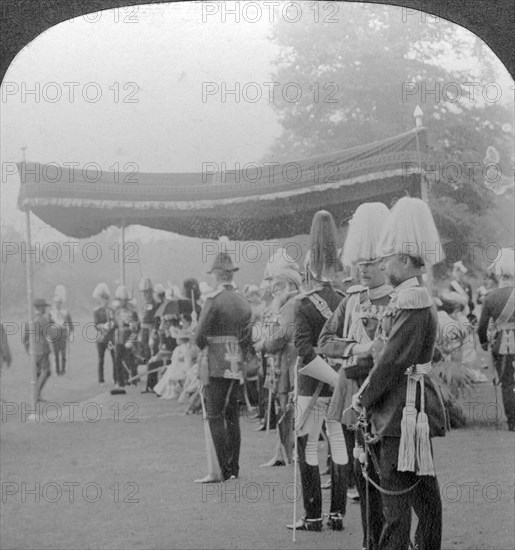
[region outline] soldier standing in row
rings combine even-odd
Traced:
[[[114,337],[115,324],[114,321],[114,310],[109,306],[110,296],[110,292],[106,283],[99,283],[95,288],[92,295],[100,304],[94,311],[94,323],[97,330],[96,346],[98,357],[98,384],[105,384],[104,371],[104,359],[106,350],[108,350],[111,356],[113,368],[113,381],[116,381],[115,368]]]
[[[386,339],[375,339],[371,349],[375,365],[364,388],[353,397],[354,408],[365,407],[372,431],[379,441],[370,446],[370,452],[374,454],[378,469],[382,494],[384,525],[378,546],[379,550],[408,550],[410,543],[411,507],[419,518],[415,538],[415,547],[420,550],[439,550],[441,546],[442,524],[442,504],[433,461],[431,438],[445,435],[446,427],[445,412],[439,390],[428,375],[431,371],[433,351],[437,336],[437,313],[431,296],[422,279],[423,269],[431,261],[436,262],[434,250],[440,250],[440,241],[429,207],[420,199],[403,197],[393,206],[377,252],[382,259],[380,265],[387,279],[394,288],[391,301],[383,317],[381,329]]]
[[[509,431],[515,431],[515,400],[514,385],[515,335],[515,300],[514,279],[515,261],[513,249],[501,249],[501,256],[496,263],[496,270],[499,281],[499,288],[489,292],[484,301],[478,329],[478,336],[483,349],[487,352],[489,344],[489,323],[493,322],[493,329],[491,333],[490,344],[493,361],[502,391],[502,398]]]
[[[139,335],[139,339],[141,356],[147,366],[147,371],[149,361],[153,354],[151,347],[151,337],[154,326],[154,319],[155,313],[160,304],[154,299],[154,291],[151,279],[147,277],[143,277],[140,282],[139,289],[143,296],[144,301],[141,310],[141,326]],[[148,376],[147,379],[147,387],[141,393],[147,393],[151,391],[148,386]]]
[[[118,305],[114,312],[115,332],[114,336],[115,352],[115,389],[119,391],[124,387],[129,376],[135,376],[137,367],[133,351],[134,345],[136,344],[139,331],[139,323],[138,314],[130,303],[130,298],[128,290],[125,285],[121,285],[116,289],[115,297],[118,301]]]
[[[350,222],[342,257],[342,265],[351,267],[359,266],[361,285],[356,285],[349,288],[347,297],[343,300],[325,325],[319,339],[319,350],[327,356],[344,360],[340,370],[338,383],[334,391],[328,416],[344,424],[343,429],[349,455],[352,456],[356,436],[360,447],[364,445],[360,431],[347,429],[347,419],[343,418],[343,413],[352,405],[352,397],[360,388],[374,365],[370,350],[380,328],[380,320],[389,302],[393,287],[385,283],[385,276],[379,265],[376,249],[389,214],[388,208],[383,203],[367,203],[359,206]],[[354,462],[354,471],[360,501],[363,535],[363,547],[376,549],[382,530],[382,510],[380,493],[373,486],[369,486],[368,495],[360,464],[357,458]],[[367,529],[367,504],[370,510],[370,534]],[[373,478],[377,481],[376,472]]]
[[[66,288],[62,285],[57,285],[54,296],[53,305],[49,313],[50,321],[56,326],[57,330],[56,336],[52,341],[52,347],[55,359],[55,369],[58,376],[64,375],[66,370],[67,350],[70,340],[73,336],[73,325],[71,316],[68,310],[64,309],[63,306],[66,300]]]
[[[294,343],[294,314],[296,299],[301,289],[302,279],[297,266],[293,261],[281,269],[274,272],[272,282],[272,293],[278,308],[275,324],[267,324],[261,339],[255,346],[256,351],[263,351],[274,356],[277,367],[275,375],[276,379],[272,389],[279,406],[278,432],[279,437],[273,458],[261,466],[279,466],[291,463],[293,451],[293,430],[294,412],[293,408],[288,406],[288,397],[294,386],[294,371],[297,359],[297,353]]]
[[[36,299],[33,304],[35,309],[34,326],[34,334],[30,334],[28,323],[23,326],[22,341],[28,353],[30,350],[29,338],[33,337],[33,342],[37,372],[37,379],[36,394],[39,402],[41,399],[41,393],[48,379],[51,375],[50,368],[50,343],[57,333],[49,317],[46,313],[46,308],[50,306],[44,299]]]
[[[337,244],[337,232],[334,220],[328,211],[320,211],[315,214],[311,227],[310,244],[305,263],[307,292],[299,295],[296,301],[294,313],[295,333],[294,341],[297,352],[304,366],[324,362],[317,354],[315,350],[322,328],[337,307],[342,298],[333,288],[331,283],[340,269],[339,252]],[[331,398],[332,390],[330,386],[310,376],[298,374],[297,412],[295,422],[300,473],[305,516],[294,524],[286,526],[290,529],[313,531],[321,531],[323,522],[322,509],[322,495],[318,456],[318,441]],[[332,530],[343,530],[343,518],[346,512],[346,496],[349,476],[348,469],[349,460],[341,424],[337,421],[326,419],[326,427],[331,449],[331,503],[328,524]]]
[[[238,399],[243,378],[242,371],[244,358],[251,346],[251,307],[248,301],[240,295],[233,285],[233,275],[239,268],[235,267],[229,254],[221,252],[215,258],[211,271],[216,283],[216,290],[208,296],[202,309],[194,335],[194,341],[200,350],[207,350],[207,361],[200,360],[200,378],[204,388],[205,404],[208,421],[223,479],[239,478],[239,460],[241,436],[240,432]],[[214,481],[208,476],[199,482],[209,482]]]

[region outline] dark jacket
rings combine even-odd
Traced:
[[[295,331],[294,343],[301,361],[301,367],[306,365],[312,361],[317,355],[315,348],[317,345],[320,334],[327,320],[311,301],[309,295],[316,294],[325,301],[331,312],[333,313],[344,296],[335,292],[330,283],[325,283],[307,293],[300,295],[296,301],[294,313]],[[319,381],[312,377],[304,375],[298,375],[298,394],[302,396],[313,396]],[[332,393],[332,388],[327,384],[325,384],[319,396],[330,396]]]
[[[42,314],[36,311],[34,318],[34,325],[35,329],[34,338],[34,351],[37,356],[50,354],[50,342],[53,338],[55,339],[57,332],[49,318],[48,314]],[[30,344],[29,342],[30,338],[29,323],[23,325],[22,342],[24,345],[27,352],[29,352]]]
[[[200,350],[208,347],[208,360],[209,376],[221,377],[230,366],[227,345],[233,339],[237,340],[244,355],[251,349],[251,320],[252,312],[250,303],[229,283],[221,286],[214,292],[208,296],[202,309],[194,335],[194,341]]]
[[[362,394],[361,400],[368,413],[374,433],[383,436],[400,437],[402,413],[406,402],[407,376],[405,372],[409,367],[431,361],[437,334],[437,317],[435,305],[400,307],[396,308],[392,299],[392,326],[387,330],[388,338],[383,350],[370,374],[369,384]],[[425,394],[425,411],[428,416],[431,437],[445,435],[446,422],[444,409],[438,387],[434,384],[430,376],[424,374]],[[419,294],[430,302],[426,289],[418,286]],[[420,411],[420,389],[417,393],[416,408]]]
[[[478,334],[481,345],[486,351],[488,344],[488,338],[487,333],[488,331],[489,319],[493,319],[494,322],[499,317],[505,306],[513,290],[513,286],[507,286],[490,291],[484,300],[483,306],[478,328]],[[501,341],[501,331],[498,331],[493,344],[492,349],[493,353],[498,353]],[[515,314],[514,312],[508,320],[508,322],[515,322]]]

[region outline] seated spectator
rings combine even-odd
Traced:
[[[173,351],[171,359],[171,363],[167,368],[162,378],[154,388],[155,393],[164,399],[178,399],[182,391],[187,373],[192,367],[198,354],[196,348],[190,344],[191,334],[182,328],[171,332],[171,335],[175,337],[178,345]]]

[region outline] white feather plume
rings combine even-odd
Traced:
[[[431,266],[442,261],[444,257],[443,247],[429,207],[423,200],[417,198],[403,197],[394,206],[391,211],[378,246],[377,253],[378,257],[396,254],[404,254],[418,257],[422,259],[426,266]]]
[[[378,202],[362,204],[358,207],[349,223],[349,228],[343,249],[342,258],[343,265],[351,267],[361,261],[372,260],[377,259],[377,246],[384,231],[389,213],[388,208],[382,203]]]
[[[102,282],[97,285],[93,291],[92,296],[93,298],[97,299],[104,298],[102,297],[110,298],[111,294],[108,286],[106,283]]]

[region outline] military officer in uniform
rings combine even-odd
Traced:
[[[154,291],[151,279],[147,277],[143,277],[140,282],[139,289],[143,296],[144,302],[141,309],[141,323],[139,337],[141,355],[144,361],[147,365],[147,370],[149,370],[148,363],[153,354],[150,344],[151,335],[154,328],[154,319],[155,313],[160,304],[154,298]],[[149,385],[149,377],[147,377],[147,384],[145,389],[140,393],[147,393],[151,392]],[[150,379],[151,384],[154,379]]]
[[[351,405],[353,396],[359,389],[373,366],[373,361],[370,351],[373,342],[380,328],[380,320],[389,302],[393,288],[385,282],[385,276],[379,265],[376,249],[389,214],[388,208],[383,203],[366,203],[359,206],[350,222],[342,256],[342,262],[344,266],[359,268],[361,285],[355,285],[348,288],[348,295],[341,302],[322,330],[318,344],[320,351],[328,357],[343,360],[343,365],[339,372],[339,379],[333,394],[328,416],[344,424],[343,428],[348,454],[352,456],[356,435],[359,445],[363,446],[361,434],[358,430],[350,430],[346,425],[348,420],[342,416]],[[368,488],[368,504],[366,484],[362,474],[359,460],[355,459],[353,468],[360,500],[363,535],[363,547],[376,549],[382,529],[382,513],[380,493],[370,484]],[[369,509],[370,534],[367,530],[367,505]]]
[[[52,323],[56,326],[57,332],[57,337],[51,341],[55,359],[55,369],[58,376],[64,375],[66,371],[67,349],[68,343],[73,336],[73,324],[71,316],[68,310],[63,307],[66,300],[66,288],[62,285],[57,285],[54,296],[53,305],[49,312],[49,317]]]
[[[50,342],[57,336],[57,332],[45,309],[50,305],[43,299],[36,299],[33,304],[36,311],[34,319],[35,332],[32,336],[37,370],[37,380],[36,393],[38,400],[41,400],[41,392],[51,374],[49,357],[50,353]],[[29,330],[28,323],[23,326],[22,341],[28,353],[30,349],[29,339],[31,336]]]
[[[294,382],[294,370],[297,359],[297,354],[294,342],[294,314],[296,299],[301,289],[302,279],[297,264],[292,263],[297,268],[286,266],[274,273],[272,281],[272,293],[278,308],[276,322],[265,325],[261,339],[255,346],[256,351],[264,351],[274,357],[276,368],[273,391],[279,406],[278,441],[273,458],[262,466],[277,466],[289,464],[292,460],[293,442],[293,429],[294,411],[292,407],[288,407],[288,395],[293,390]]]
[[[125,285],[121,285],[116,290],[115,297],[118,301],[118,305],[114,312],[115,332],[114,336],[115,352],[115,389],[119,391],[124,387],[129,376],[135,376],[137,367],[132,350],[137,340],[139,329],[139,323],[138,314],[130,303],[130,298],[128,290]]]
[[[114,310],[109,306],[109,302],[111,294],[106,283],[99,283],[95,288],[92,295],[100,304],[94,311],[93,316],[95,326],[97,330],[96,346],[98,357],[98,384],[105,384],[104,369],[105,350],[109,350],[111,356],[113,368],[113,381],[115,381],[115,368],[114,337],[115,324],[114,321]]]
[[[216,283],[216,290],[208,296],[202,309],[194,335],[194,341],[200,350],[206,350],[207,360],[200,360],[200,376],[204,391],[206,413],[223,479],[237,478],[239,474],[240,434],[238,397],[243,379],[242,367],[245,356],[251,348],[251,317],[252,313],[250,303],[234,288],[233,275],[239,268],[235,267],[229,254],[221,252],[215,258],[211,271]],[[200,481],[208,482],[212,480],[208,477]]]
[[[332,282],[340,268],[336,225],[330,213],[326,211],[320,211],[315,214],[311,227],[309,248],[304,266],[307,292],[299,296],[295,303],[294,316],[295,332],[294,341],[298,356],[304,366],[312,365],[322,361],[315,350],[321,330],[343,297],[333,289]],[[298,373],[298,391],[295,427],[305,515],[294,524],[286,526],[290,529],[313,531],[321,531],[323,523],[321,482],[318,461],[318,443],[323,421],[328,409],[332,393],[332,387],[311,376]],[[348,467],[348,455],[340,422],[326,418],[326,429],[331,448],[331,501],[329,517],[329,526],[334,530],[343,530],[343,520],[346,510],[346,496],[349,476]]]
[[[501,249],[501,256],[496,263],[496,272],[499,279],[499,288],[490,291],[484,299],[478,330],[479,339],[483,349],[487,352],[489,343],[489,332],[491,336],[490,340],[492,357],[502,391],[502,398],[509,431],[515,431],[515,403],[514,384],[515,336],[515,302],[514,279],[515,261],[513,249]],[[493,330],[489,331],[489,324],[493,320]]]
[[[446,421],[441,395],[429,376],[434,346],[437,338],[437,313],[431,296],[422,279],[423,267],[442,260],[435,256],[435,250],[441,250],[439,237],[429,207],[420,199],[403,197],[394,206],[388,219],[377,253],[382,259],[380,265],[394,290],[391,301],[381,321],[384,338],[375,339],[371,349],[374,360],[374,366],[364,386],[353,398],[355,408],[365,407],[372,431],[379,441],[369,447],[377,463],[381,487],[384,522],[378,548],[382,550],[408,550],[410,543],[411,507],[419,517],[415,537],[415,547],[419,550],[439,550],[441,546],[442,522],[442,505],[433,460],[431,438],[445,435]]]

